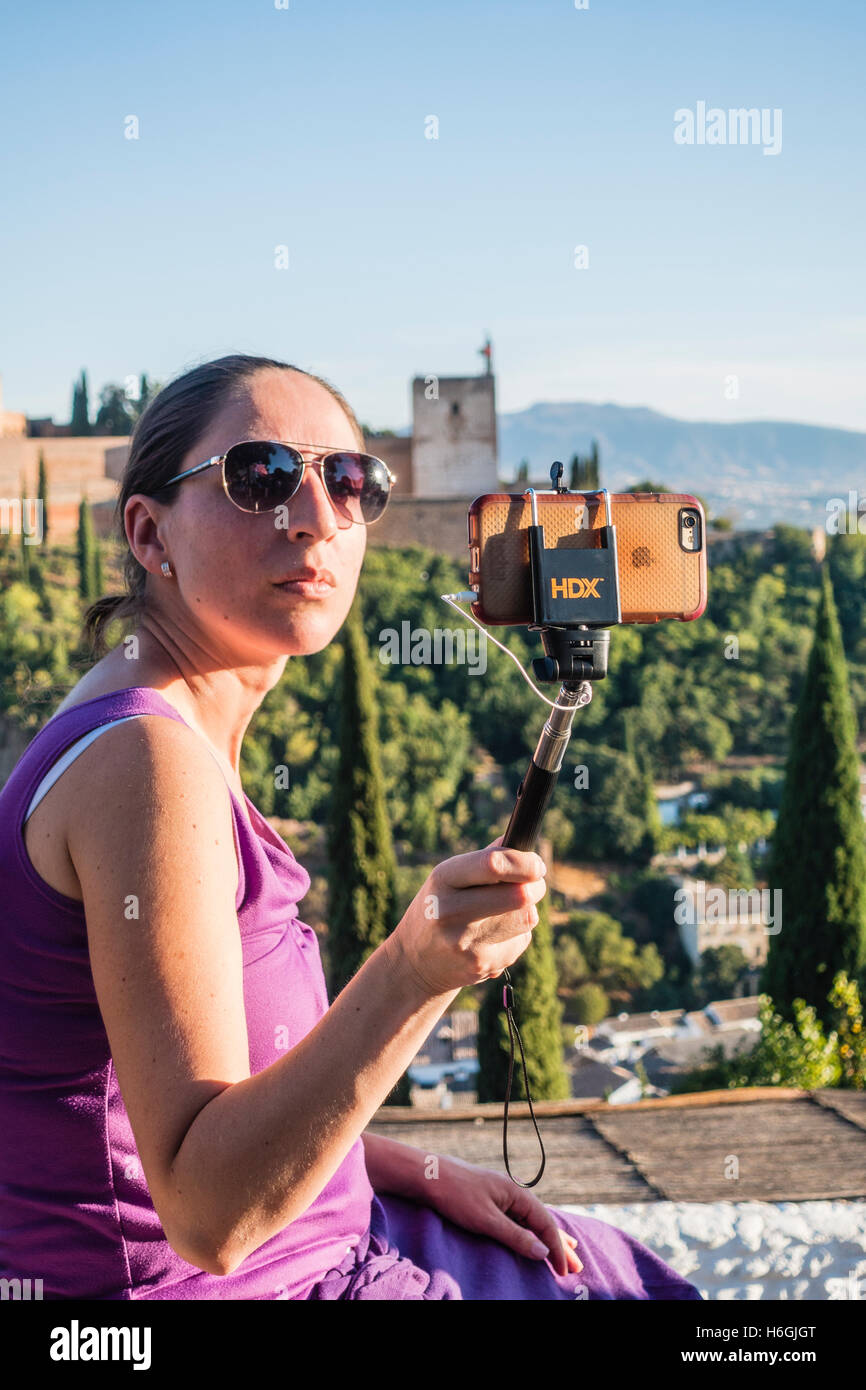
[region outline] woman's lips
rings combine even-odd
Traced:
[[[305,599],[325,599],[336,586],[336,581],[330,570],[296,570],[294,574],[290,574],[283,580],[274,585],[274,589],[282,589],[283,594],[293,594]]]

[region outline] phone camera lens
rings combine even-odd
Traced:
[[[690,528],[694,527],[695,523],[695,518],[690,515],[686,515],[683,519],[684,526]]]

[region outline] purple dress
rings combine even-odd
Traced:
[[[547,1263],[522,1258],[492,1240],[464,1231],[421,1204],[372,1191],[360,1138],[308,1210],[248,1256],[232,1274],[219,1278],[186,1262],[169,1246],[149,1193],[112,1061],[92,981],[83,905],[45,884],[27,857],[22,831],[30,801],[44,776],[65,750],[93,729],[132,714],[155,714],[186,721],[153,687],[136,687],[92,699],[52,717],[27,746],[0,795],[0,1278],[42,1280],[43,1297],[109,1300],[175,1299],[700,1299],[698,1291],[638,1241],[602,1221],[560,1213],[558,1222],[578,1239],[582,1274],[557,1277]],[[254,832],[232,791],[234,833],[240,871],[236,903],[243,953],[243,983],[252,1075],[272,1064],[303,1038],[329,1007],[316,935],[296,914],[310,876],[246,797]]]

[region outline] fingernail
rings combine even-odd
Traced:
[[[549,1253],[547,1246],[538,1239],[537,1238],[533,1238],[530,1250],[532,1254],[538,1257],[547,1257]]]

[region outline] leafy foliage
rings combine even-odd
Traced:
[[[793,1001],[793,1019],[783,1018],[768,995],[761,995],[759,1014],[761,1031],[755,1044],[726,1059],[721,1045],[708,1050],[706,1065],[678,1080],[671,1090],[675,1093],[699,1090],[730,1089],[746,1086],[788,1086],[806,1090],[842,1086],[866,1090],[866,1050],[861,1040],[863,1033],[863,1008],[857,983],[841,971],[836,974],[828,999],[830,1022],[826,1031],[815,1008],[800,998]]]

